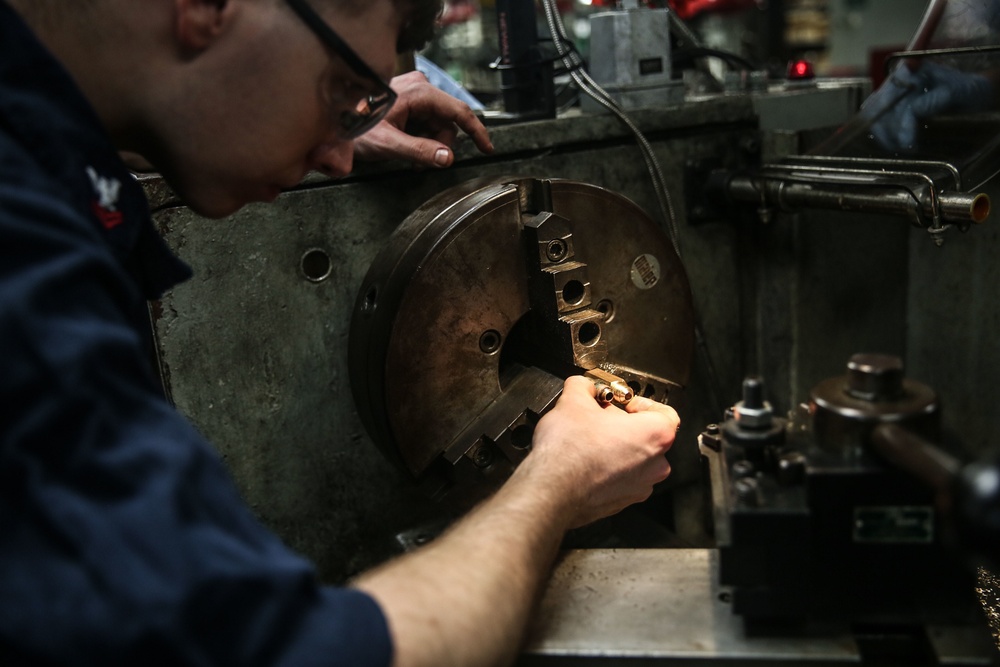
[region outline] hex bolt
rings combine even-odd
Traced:
[[[480,446],[475,452],[473,456],[473,461],[476,466],[480,468],[485,468],[490,466],[493,461],[493,456],[491,450],[486,446]]]
[[[554,262],[560,262],[566,257],[568,250],[568,246],[565,240],[561,239],[553,239],[548,242],[546,249],[546,256],[549,261]]]
[[[748,477],[739,479],[734,482],[734,490],[737,497],[748,505],[755,506],[759,504],[759,496],[758,498],[759,485],[756,479],[751,477]]]
[[[773,422],[773,411],[771,406],[764,398],[764,390],[763,381],[757,377],[747,377],[743,383],[743,399],[734,408],[734,418],[740,428],[757,429],[765,429],[770,428]]]
[[[805,478],[807,461],[805,456],[800,452],[795,451],[782,454],[779,459],[778,464],[777,477],[780,484],[787,485],[794,485],[802,482]]]
[[[706,432],[711,435],[718,435],[720,432],[720,428],[718,424],[713,424],[706,425]]]
[[[744,380],[742,388],[743,401],[744,407],[755,408],[759,408],[763,407],[763,384],[759,377],[749,377]]]
[[[722,448],[722,440],[720,435],[707,432],[704,432],[698,435],[698,443],[717,452],[720,452]]]

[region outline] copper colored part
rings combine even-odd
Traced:
[[[598,368],[586,371],[585,376],[593,380],[598,387],[598,400],[607,403],[613,401],[621,405],[627,404],[634,397],[634,393],[630,386],[621,378]],[[611,399],[603,398],[610,393]]]
[[[609,386],[599,383],[595,383],[597,386],[597,400],[602,403],[611,403],[614,399],[614,393]]]

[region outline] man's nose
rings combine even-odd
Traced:
[[[353,156],[354,152],[353,141],[347,140],[337,140],[319,145],[310,153],[309,158],[310,167],[333,178],[339,178],[349,175],[353,168]]]

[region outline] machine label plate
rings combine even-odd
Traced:
[[[632,281],[638,288],[643,290],[650,289],[656,285],[659,281],[661,276],[661,269],[660,264],[656,257],[650,254],[644,254],[638,256],[633,262],[631,269],[631,277]]]
[[[934,538],[934,509],[928,506],[877,506],[873,507],[855,507],[854,518],[853,541],[861,543],[931,543]]]

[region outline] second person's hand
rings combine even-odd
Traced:
[[[371,130],[355,140],[354,156],[365,161],[397,159],[407,160],[419,166],[441,168],[450,166],[454,162],[453,144],[460,131],[465,132],[482,152],[491,153],[493,148],[487,129],[468,105],[432,86],[423,74],[415,71],[394,78],[391,85],[398,95],[398,100],[384,120]]]

